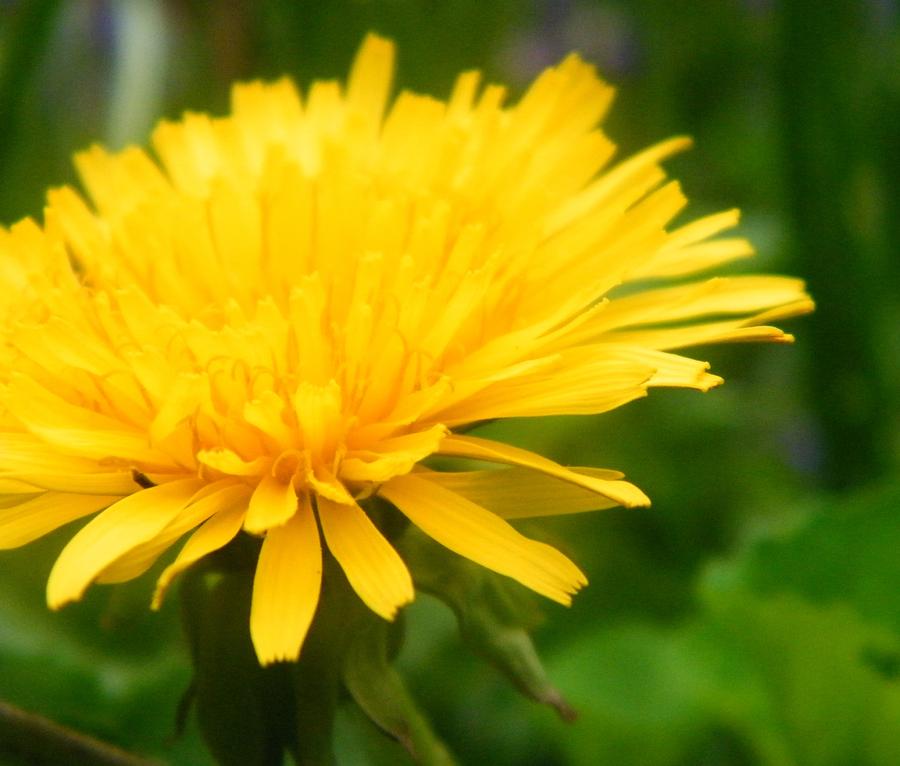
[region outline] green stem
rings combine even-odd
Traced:
[[[871,155],[872,94],[864,54],[870,33],[865,24],[869,4],[858,0],[835,0],[827,5],[781,2],[781,29],[780,88],[788,200],[795,237],[793,253],[817,303],[817,312],[802,330],[810,345],[809,378],[822,435],[823,457],[822,478],[834,488],[854,487],[885,474],[889,421],[885,416],[889,402],[881,362],[879,306],[883,305],[886,280],[881,272],[874,235],[866,230],[860,193],[874,159]]]
[[[5,55],[0,68],[0,117],[3,123],[0,127],[0,171],[5,171],[10,151],[15,144],[20,106],[29,93],[28,85],[39,64],[60,4],[59,0],[35,0],[16,4],[14,8],[5,12],[6,18],[4,39]]]
[[[0,762],[17,762],[47,766],[68,766],[73,763],[82,766],[150,766],[157,763],[130,754],[116,747],[63,726],[38,715],[24,711],[6,702],[0,702]]]

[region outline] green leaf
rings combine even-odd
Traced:
[[[700,763],[715,757],[724,763],[773,765],[836,766],[847,763],[876,765],[900,762],[900,689],[863,659],[868,651],[897,651],[895,638],[863,621],[847,606],[816,607],[792,596],[766,599],[735,590],[718,600],[710,599],[696,619],[675,628],[633,624],[611,627],[590,633],[558,652],[549,667],[581,713],[575,736],[561,740],[572,764],[608,764],[644,766]]]
[[[894,654],[900,651],[900,640],[863,619],[845,603],[816,607],[793,596],[759,597],[731,592],[710,603],[716,640],[731,643],[744,659],[756,687],[764,696],[765,706],[737,717],[734,721],[764,756],[778,739],[782,742],[775,752],[791,753],[794,763],[833,766],[850,763],[871,765],[900,762],[900,689],[867,661],[870,652]]]
[[[837,766],[848,763],[877,765],[900,762],[900,594],[887,584],[900,582],[900,514],[900,487],[829,501],[790,529],[761,536],[731,558],[715,563],[698,583],[698,610],[677,628],[628,623],[597,630],[559,651],[549,667],[583,715],[578,737],[562,741],[574,763],[689,764],[711,759],[738,764]]]
[[[719,562],[709,570],[702,587],[709,592],[728,590],[739,585],[761,594],[798,593],[816,604],[849,603],[866,619],[900,633],[900,566],[900,484],[850,497],[836,497],[823,504],[807,517],[804,523],[783,534],[770,536],[755,542],[735,557]]]
[[[561,742],[568,763],[661,766],[675,763],[705,724],[696,688],[705,684],[704,666],[690,660],[680,634],[645,625],[634,624],[600,629],[587,633],[575,641],[561,647],[549,659],[550,670],[580,714],[569,736],[563,735]]]

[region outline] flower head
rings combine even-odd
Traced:
[[[96,146],[75,158],[89,201],[68,187],[50,192],[43,227],[27,219],[0,233],[2,357],[0,371],[0,547],[19,546],[80,517],[94,516],[66,545],[49,576],[48,601],[54,609],[79,598],[92,582],[119,582],[139,575],[182,536],[191,536],[158,579],[155,604],[176,575],[244,532],[264,538],[254,581],[251,634],[261,662],[297,658],[317,605],[325,545],[363,602],[387,619],[414,596],[408,567],[365,510],[365,498],[378,494],[440,544],[564,604],[587,580],[558,550],[520,535],[508,519],[649,503],[645,495],[614,471],[566,467],[522,449],[460,433],[464,426],[494,418],[600,413],[645,395],[653,385],[707,389],[721,382],[701,363],[671,350],[706,342],[791,339],[768,322],[812,308],[799,280],[767,276],[676,280],[752,253],[742,238],[710,238],[737,223],[732,210],[672,228],[670,222],[686,203],[677,182],[667,182],[659,163],[689,142],[673,139],[611,166],[614,145],[597,126],[613,93],[577,55],[544,72],[515,106],[505,107],[503,87],[480,87],[477,72],[460,75],[447,102],[404,91],[391,101],[392,44],[370,35],[357,56],[347,86],[317,81],[302,99],[289,80],[235,86],[231,116],[215,119],[197,113],[159,126],[152,136],[157,159],[134,147],[114,155]],[[487,467],[461,472],[429,470],[421,462],[433,454],[474,459]]]

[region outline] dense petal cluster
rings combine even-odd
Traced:
[[[463,426],[494,418],[601,413],[642,396],[653,386],[712,387],[721,381],[703,363],[671,351],[700,342],[790,339],[769,322],[812,308],[799,280],[769,276],[681,279],[752,253],[744,239],[711,237],[737,223],[735,210],[669,227],[686,202],[677,183],[667,182],[659,163],[688,142],[675,138],[613,165],[614,146],[598,127],[613,93],[577,55],[544,72],[515,106],[504,106],[504,88],[480,85],[477,72],[460,75],[447,102],[404,91],[389,101],[394,52],[390,42],[370,35],[358,54],[347,84],[315,82],[303,98],[289,80],[236,86],[231,116],[215,119],[199,113],[159,125],[152,137],[157,160],[135,147],[113,155],[96,146],[75,158],[88,198],[67,187],[50,192],[43,226],[28,219],[0,232],[0,547],[19,546],[75,519],[96,514],[66,545],[49,576],[48,601],[53,609],[80,597],[91,583],[124,581],[146,571],[177,539],[191,535],[158,579],[155,604],[176,575],[243,532],[264,538],[254,583],[251,632],[261,662],[296,658],[317,606],[325,545],[362,601],[386,619],[414,597],[408,568],[363,507],[376,493],[446,547],[564,604],[587,580],[559,551],[517,533],[509,518],[648,504],[645,495],[614,471],[565,467],[531,452],[462,433]],[[478,470],[443,472],[421,465],[432,454],[478,460]]]

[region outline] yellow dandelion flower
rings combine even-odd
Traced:
[[[389,102],[394,47],[373,35],[361,47],[344,90],[335,82],[315,82],[303,99],[289,80],[235,86],[231,116],[215,119],[199,113],[159,125],[151,138],[157,159],[134,147],[113,155],[96,146],[75,157],[90,203],[69,187],[50,192],[43,227],[28,219],[0,232],[3,343],[0,376],[0,547],[20,546],[73,520],[96,514],[63,549],[48,579],[48,603],[53,609],[80,598],[90,583],[124,581],[145,572],[178,539],[191,534],[158,580],[154,605],[179,573],[244,532],[264,538],[254,580],[250,630],[262,663],[297,658],[316,608],[326,545],[363,603],[388,620],[415,595],[407,566],[364,509],[365,498],[378,494],[442,545],[565,605],[587,580],[561,552],[516,532],[509,519],[649,503],[645,495],[615,471],[565,467],[529,451],[461,433],[464,426],[494,418],[601,413],[643,396],[655,385],[708,389],[721,381],[701,362],[671,351],[694,343],[791,339],[768,323],[812,308],[800,280],[770,276],[682,279],[753,252],[742,238],[710,238],[737,223],[737,211],[722,212],[673,229],[668,224],[687,202],[676,182],[667,181],[659,163],[689,142],[674,138],[612,166],[614,145],[598,127],[613,93],[575,54],[542,74],[517,104],[505,107],[503,87],[481,87],[475,71],[460,75],[447,102],[405,91]],[[473,459],[490,467],[463,472],[432,471],[421,464],[432,454]]]

